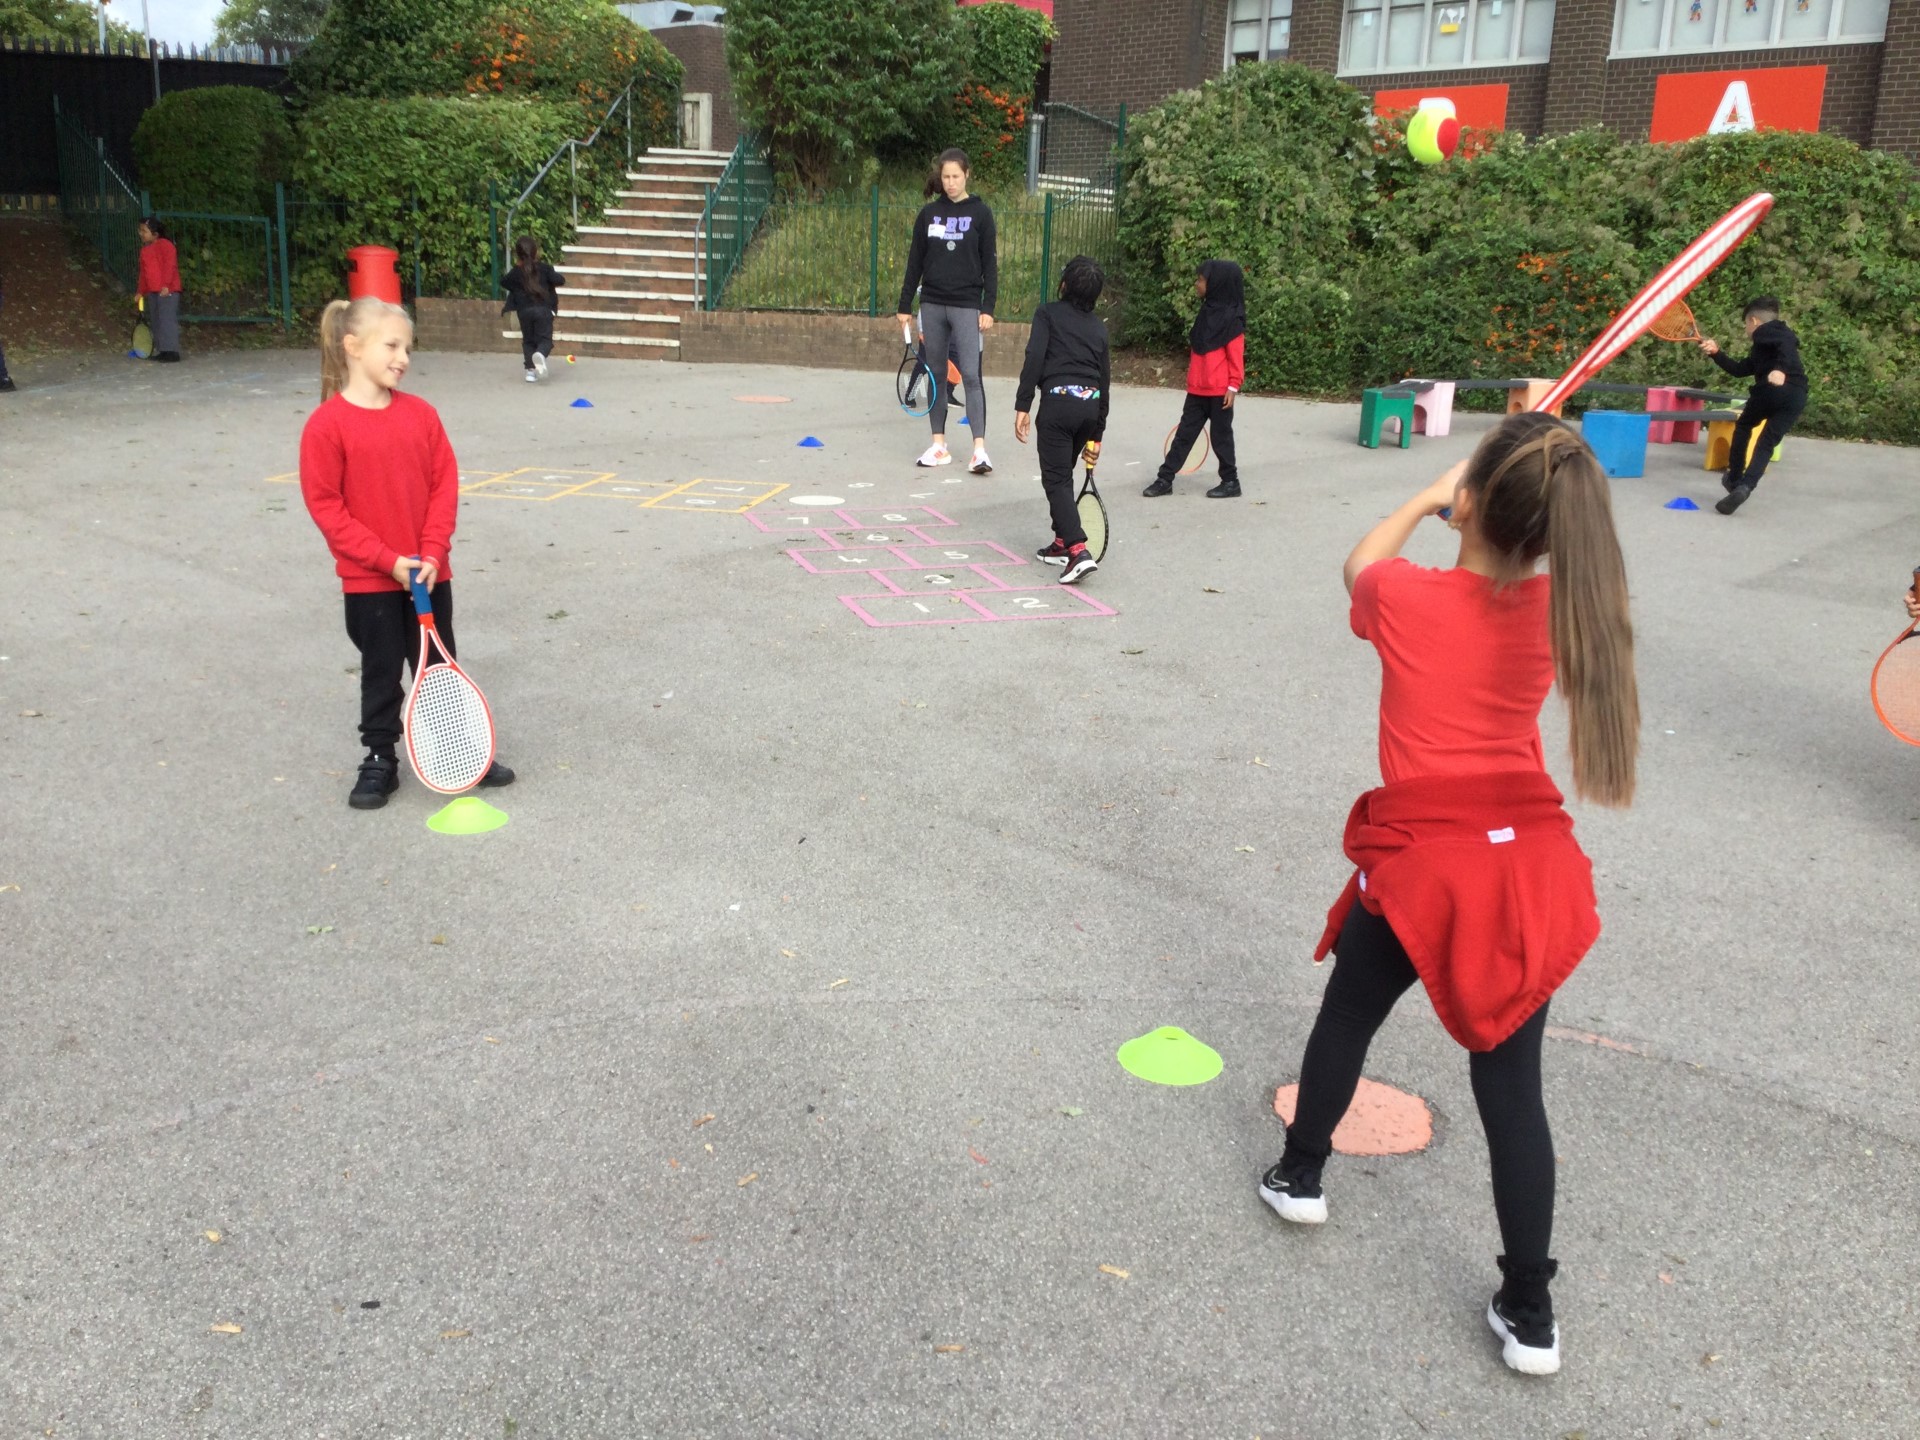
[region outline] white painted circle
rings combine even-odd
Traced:
[[[798,506],[815,506],[828,507],[841,505],[846,503],[843,498],[825,495],[790,496],[788,503]]]

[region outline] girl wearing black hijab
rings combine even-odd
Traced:
[[[1142,493],[1148,497],[1167,495],[1203,427],[1211,426],[1212,449],[1218,459],[1220,482],[1205,493],[1210,498],[1237,498],[1241,495],[1232,430],[1232,404],[1244,380],[1245,282],[1240,265],[1230,260],[1209,259],[1200,264],[1194,285],[1202,303],[1191,330],[1187,394],[1179,425],[1156,477]]]

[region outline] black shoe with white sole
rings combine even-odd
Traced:
[[[1501,1255],[1497,1261],[1505,1279],[1501,1289],[1492,1297],[1487,1312],[1488,1325],[1502,1341],[1502,1361],[1517,1373],[1549,1376],[1560,1369],[1559,1338],[1548,1287],[1559,1266],[1551,1259],[1542,1264],[1519,1266]]]
[[[1732,488],[1725,497],[1716,504],[1715,509],[1719,514],[1730,515],[1736,512],[1752,494],[1752,487],[1742,484]]]
[[[1328,1211],[1321,1184],[1321,1172],[1316,1166],[1311,1168],[1283,1157],[1262,1176],[1259,1188],[1260,1198],[1284,1219],[1297,1224],[1320,1224],[1326,1222]]]
[[[1049,545],[1035,552],[1038,559],[1047,564],[1063,566],[1068,562],[1069,549],[1057,536]]]
[[[1085,577],[1098,569],[1098,563],[1087,549],[1082,547],[1072,551],[1067,557],[1064,570],[1059,579],[1059,583],[1066,585],[1076,584]]]
[[[390,754],[384,755],[370,751],[360,765],[357,780],[349,795],[349,806],[360,809],[374,809],[384,807],[390,795],[397,790],[399,782],[397,756]]]

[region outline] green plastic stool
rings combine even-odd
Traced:
[[[1398,420],[1400,448],[1410,448],[1414,421],[1415,397],[1411,392],[1366,388],[1363,392],[1358,443],[1369,448],[1378,448],[1382,440],[1384,425],[1390,421]]]

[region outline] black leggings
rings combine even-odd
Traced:
[[[1765,472],[1775,450],[1805,409],[1806,397],[1804,392],[1785,391],[1784,399],[1761,405],[1750,399],[1736,420],[1731,442],[1727,475],[1729,486],[1745,485],[1751,488],[1757,486]],[[1746,457],[1755,429],[1761,432],[1750,463]]]
[[[523,361],[525,368],[532,369],[535,354],[550,356],[553,350],[555,310],[548,306],[525,304],[519,311],[522,335]]]
[[[346,631],[361,655],[362,743],[371,751],[392,756],[402,735],[403,673],[417,661],[421,627],[409,591],[382,591],[345,594]],[[430,594],[436,630],[449,655],[454,653],[452,582],[441,580]]]
[[[1371,1040],[1401,995],[1418,980],[1417,972],[1387,922],[1354,903],[1336,946],[1337,961],[1303,1057],[1296,1116],[1287,1134],[1287,1151],[1301,1158],[1323,1161],[1331,1149],[1331,1135],[1353,1098]],[[1517,1265],[1545,1264],[1549,1256],[1555,1191],[1555,1160],[1541,1087],[1541,1050],[1548,1008],[1544,1003],[1519,1029],[1489,1052],[1470,1052],[1470,1079],[1490,1153],[1495,1207],[1506,1256]]]
[[[1188,392],[1177,429],[1157,474],[1158,479],[1168,481],[1176,478],[1187,459],[1203,428],[1210,429],[1212,451],[1217,463],[1221,481],[1238,481],[1238,476],[1233,428],[1233,410],[1225,405],[1223,396],[1201,396]]]

